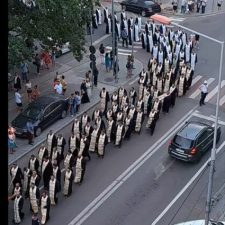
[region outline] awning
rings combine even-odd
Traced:
[[[157,14],[155,14],[151,16],[150,19],[154,19],[153,20],[163,24],[168,25],[172,22],[171,21],[168,17]]]

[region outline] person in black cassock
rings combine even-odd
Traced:
[[[43,180],[44,185],[44,189],[47,190],[49,189],[49,181],[53,172],[52,164],[48,158],[46,157],[43,162],[42,165],[42,169],[41,169]]]
[[[50,199],[45,190],[42,194],[40,201],[39,200],[41,215],[41,224],[47,224],[45,223],[49,220],[50,216],[49,214],[50,212]]]
[[[171,102],[171,107],[173,108],[175,106],[176,98],[178,94],[178,91],[176,86],[174,85],[176,84],[172,84],[172,86],[170,88]]]
[[[169,90],[166,94],[165,98],[163,99],[162,110],[164,113],[168,113],[169,111],[170,105],[171,107],[171,98]]]
[[[21,193],[18,193],[15,198],[14,201],[14,218],[13,220],[14,224],[19,224],[21,223],[23,218],[24,218],[24,213],[22,212],[24,201],[22,196]]]
[[[82,104],[90,102],[87,92],[86,82],[87,81],[83,80],[80,88],[81,90],[82,97],[81,98],[81,102]]]
[[[17,167],[19,166],[14,163],[11,168],[10,171],[11,179],[12,185],[13,183],[13,188],[15,187],[16,183],[18,183],[22,186],[23,173],[22,172],[21,168]]]

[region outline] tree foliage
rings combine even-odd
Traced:
[[[75,58],[80,61],[85,50],[84,48],[85,40],[86,23],[90,21],[93,4],[92,0],[35,0],[35,6],[30,8],[23,3],[24,0],[9,0],[8,3],[8,52],[9,50],[8,59],[9,67],[16,65],[18,65],[21,59],[30,59],[34,40],[40,40],[45,45],[51,47],[57,43],[61,44],[66,42],[70,42],[70,48]]]

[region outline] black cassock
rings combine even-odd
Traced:
[[[61,170],[59,166],[58,166],[54,169],[53,167],[53,174],[58,182],[58,188],[60,192],[61,190]]]
[[[30,159],[28,164],[28,168],[31,170],[36,170],[34,171],[38,172],[39,166],[39,162],[37,158],[35,158],[35,160]]]
[[[14,207],[14,217],[13,222],[16,224],[20,224],[21,221],[24,217],[24,213],[22,211],[23,206],[24,202],[23,198],[21,195],[20,197],[16,197],[14,201],[14,204],[18,204],[18,208],[16,207]]]
[[[17,165],[17,170],[14,178],[12,182],[14,188],[17,182],[18,183],[19,183],[22,188],[22,183],[23,175],[22,171]],[[12,177],[12,169],[11,167],[10,174]]]
[[[156,119],[157,113],[155,113],[150,124],[147,125],[147,128],[149,128],[151,133],[152,136],[153,134],[155,129],[156,123],[157,117]],[[149,121],[149,118],[148,119]]]
[[[42,174],[44,186],[45,190],[48,190],[49,188],[49,184],[50,178],[53,173],[53,170],[51,162],[48,160],[47,164],[44,170],[44,172],[42,169]],[[43,166],[45,162],[43,162],[42,166],[43,168]]]
[[[142,33],[141,35],[142,47],[144,50],[146,46],[145,45],[145,40],[144,35],[146,34]]]
[[[125,130],[124,139],[125,139],[129,140],[133,129],[134,127],[134,123],[133,119],[130,119],[130,121],[128,125],[126,122],[126,118],[124,122]]]
[[[96,23],[97,21],[97,19],[95,15],[93,15],[92,18],[92,25],[94,29],[97,29],[98,28],[98,24]]]
[[[60,154],[60,159],[63,160],[64,158],[64,150],[66,143],[66,141],[64,137],[63,136],[62,143],[60,144],[58,143],[59,139],[58,137],[57,140],[57,150]]]
[[[171,92],[170,97],[171,95],[171,107],[174,107],[175,105],[176,99],[178,92],[177,88],[175,87]]]
[[[51,146],[48,146],[48,138],[50,134],[47,134],[47,145],[48,153],[48,157],[51,157],[52,152],[53,148],[57,145],[57,139],[54,133],[53,135],[51,143]]]
[[[105,8],[104,10],[104,22],[107,23],[108,16]],[[107,9],[107,11],[108,11],[108,10]]]
[[[146,35],[146,51],[149,52],[150,52],[150,44],[149,37],[150,36]]]
[[[69,178],[69,179],[68,183],[69,182],[67,195],[65,192],[64,195],[68,197],[70,196],[72,192],[72,188],[74,177],[73,171],[71,169],[71,174]],[[64,182],[65,184],[66,174],[65,172],[64,178]]]
[[[128,44],[131,45],[132,45],[133,37],[133,29],[131,28],[129,29],[128,30]]]
[[[169,109],[171,105],[171,97],[172,96],[168,95],[164,98],[162,106],[162,111],[166,113],[170,112],[169,111]]]
[[[44,222],[40,224],[46,224],[47,220],[48,221],[50,217],[49,213],[50,215],[50,200],[49,196],[45,195],[47,196],[44,197],[47,198],[46,205],[44,206],[42,206],[42,198],[44,198],[43,195],[41,198],[39,202],[39,204],[41,208],[41,215],[42,213],[42,208],[47,209],[46,216],[46,217],[41,218],[41,222]]]

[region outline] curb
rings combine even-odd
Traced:
[[[45,143],[46,140],[44,138],[44,140],[42,139],[29,149],[21,154],[21,155],[16,158],[9,161],[8,162],[8,167],[12,165],[13,163],[17,163],[17,161],[29,154],[30,154],[34,151],[43,143]],[[80,118],[85,111],[89,111],[90,110],[94,107],[98,105],[100,102],[100,100],[98,100],[98,101],[94,103],[87,108],[82,110],[78,115],[76,118]],[[56,133],[60,132],[63,129],[68,126],[73,122],[74,119],[75,118],[71,118],[71,119],[64,123],[63,124],[61,127],[54,131]],[[109,85],[113,87],[113,91],[109,91],[110,96],[115,90],[115,88],[118,88],[116,84],[115,85],[109,84],[99,81],[99,83],[101,83]],[[134,79],[138,76],[138,74],[132,77],[133,78],[128,79],[123,83],[120,84],[122,85],[129,84],[130,81]],[[138,60],[141,65],[143,66],[143,64],[142,62]],[[118,82],[119,84],[119,81]]]

